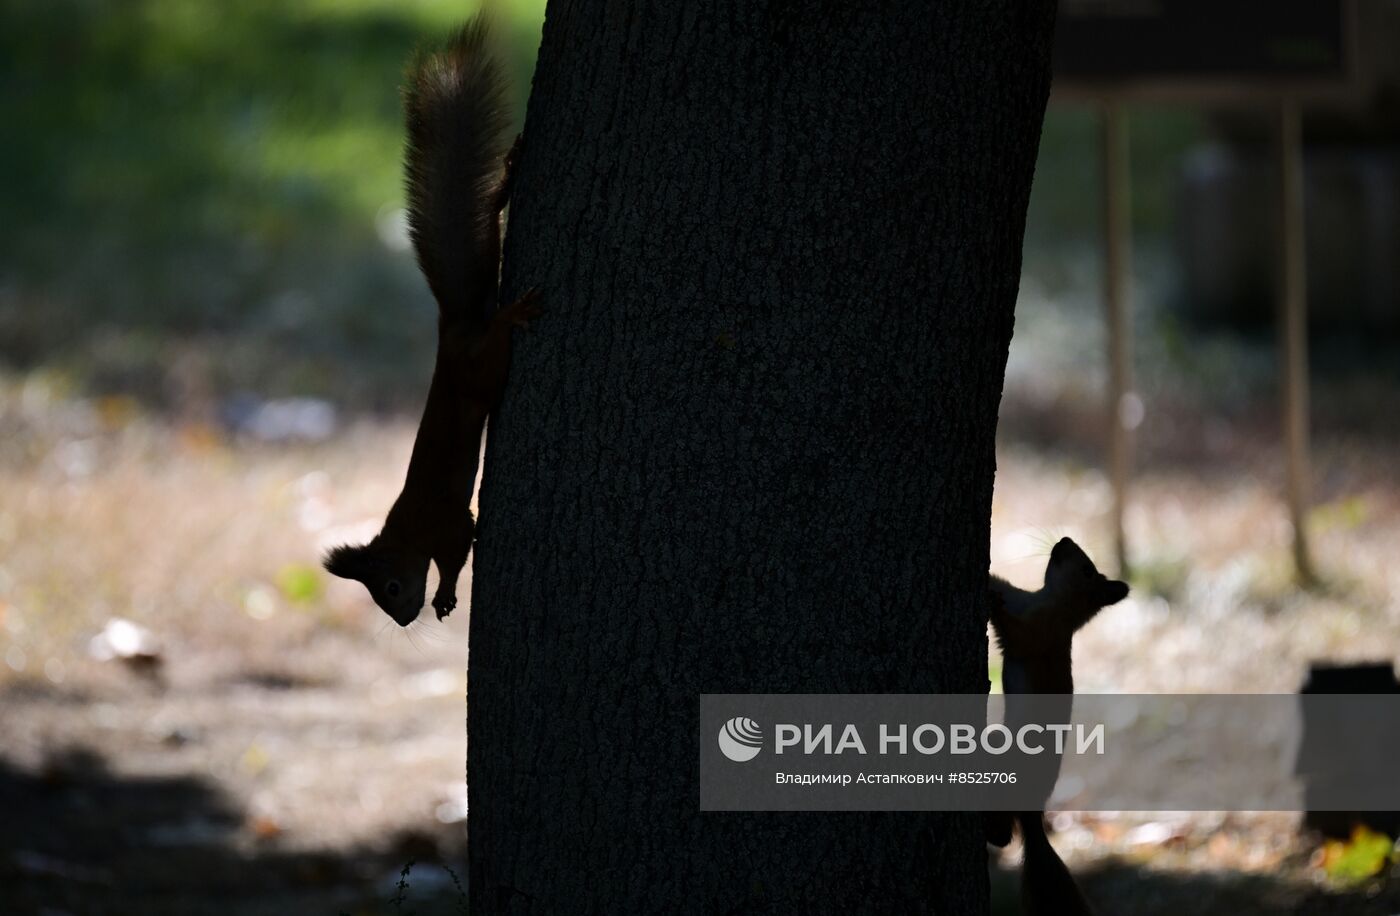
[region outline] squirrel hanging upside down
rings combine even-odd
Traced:
[[[416,619],[425,599],[429,560],[437,565],[440,581],[432,603],[439,620],[456,608],[456,582],[472,547],[476,527],[470,509],[485,422],[502,397],[508,370],[512,327],[523,327],[541,313],[538,290],[530,290],[512,304],[498,309],[501,212],[509,200],[516,147],[503,156],[507,119],[500,68],[486,52],[486,23],[479,17],[467,22],[442,52],[419,55],[410,66],[404,95],[407,131],[406,176],[410,233],[419,263],[439,307],[439,338],[435,368],[403,487],[378,535],[365,545],[335,547],[324,560],[329,573],[364,584],[377,604],[402,627]]]
[[[1075,542],[1066,537],[1054,545],[1047,566],[1042,589],[1031,593],[1017,588],[995,576],[990,577],[992,600],[990,619],[1003,655],[1002,683],[1005,694],[1046,694],[1064,696],[1068,705],[1073,691],[1071,648],[1073,634],[1104,608],[1125,598],[1129,589],[1124,582],[1107,579]],[[1013,819],[1019,823],[1023,842],[1022,889],[1023,911],[1030,916],[1088,916],[1093,912],[1068,870],[1046,837],[1042,811],[988,814],[985,818],[988,842],[1000,847],[1010,841]],[[1008,719],[1013,715],[1013,704],[1008,700]]]

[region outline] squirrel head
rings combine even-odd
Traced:
[[[396,549],[376,538],[366,545],[339,545],[327,554],[323,563],[325,569],[335,576],[358,581],[367,588],[376,604],[403,628],[416,619],[425,599],[429,558],[407,550]]]
[[[1117,603],[1127,596],[1130,587],[1124,582],[1110,579],[1100,573],[1088,555],[1070,538],[1064,537],[1053,547],[1045,573],[1044,590],[1049,593],[1089,612],[1089,616],[1101,608]],[[1088,621],[1086,616],[1078,625]]]

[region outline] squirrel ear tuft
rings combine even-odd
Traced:
[[[367,559],[368,545],[347,545],[336,546],[327,553],[323,561],[323,567],[334,576],[347,579],[362,580],[367,570]]]

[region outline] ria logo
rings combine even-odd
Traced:
[[[718,736],[718,743],[721,751],[730,760],[736,762],[746,762],[752,759],[760,752],[762,745],[762,733],[758,724],[752,719],[745,717],[735,717],[728,720],[721,729]]]

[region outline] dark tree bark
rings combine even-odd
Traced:
[[[977,816],[915,814],[701,814],[697,787],[698,695],[707,692],[985,692],[985,599],[996,418],[1012,324],[1026,205],[1046,97],[1053,2],[855,4],[743,0],[588,4],[550,0],[506,245],[505,301],[539,284],[547,314],[517,340],[508,392],[489,434],[472,602],[469,683],[470,886],[474,913],[986,912],[986,858]]]

